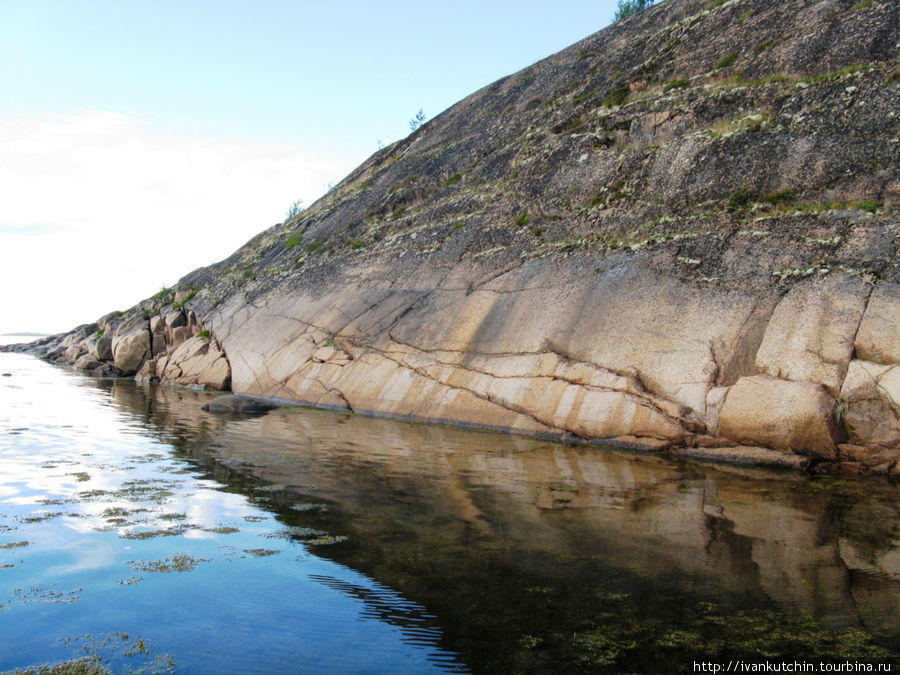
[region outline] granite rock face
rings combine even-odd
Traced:
[[[377,152],[308,210],[263,232],[222,263],[191,272],[171,291],[146,300],[123,317],[104,319],[38,346],[49,358],[71,363],[89,352],[100,359],[108,327],[115,368],[147,378],[344,409],[592,440],[788,466],[845,460],[863,468],[892,472],[900,455],[900,178],[900,84],[897,34],[900,6],[892,2],[732,0],[721,4],[672,0],[639,13],[473,94],[402,140]]]

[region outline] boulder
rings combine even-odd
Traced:
[[[113,361],[112,340],[112,336],[108,334],[105,334],[98,338],[94,346],[93,353],[96,358],[101,361]]]
[[[312,361],[321,363],[324,362],[342,365],[349,362],[351,359],[347,353],[340,349],[334,347],[324,346],[315,351],[311,357]]]
[[[118,326],[112,339],[113,364],[122,375],[133,375],[139,370],[145,359],[150,356],[150,335],[148,322],[137,314],[124,321]]]
[[[102,367],[103,364],[95,357],[91,354],[84,354],[77,359],[74,363],[74,367],[83,370],[93,370]]]
[[[167,340],[170,344],[174,344],[174,329],[181,327],[185,327],[187,324],[186,316],[182,310],[175,311],[169,312],[164,315],[162,323],[163,330]]]
[[[159,379],[156,374],[157,368],[157,359],[151,358],[145,361],[140,370],[135,374],[135,379],[139,381],[146,381],[151,382],[158,381]]]
[[[180,344],[166,359],[164,372],[161,379],[168,382],[190,386],[200,386],[205,388],[224,389],[230,385],[231,374],[230,365],[224,353],[216,344],[207,338],[193,337]]]
[[[877,363],[886,364],[892,363],[900,364],[900,283],[881,283],[875,287],[868,302],[856,336],[855,345],[857,358]]]
[[[85,352],[84,347],[80,343],[75,345],[68,347],[63,354],[64,360],[69,363],[75,363],[78,358]]]
[[[756,356],[756,369],[758,373],[788,380],[821,383],[836,399],[853,352],[854,340],[869,292],[869,287],[861,278],[838,274],[830,274],[824,278],[810,278],[794,286],[775,308]]]
[[[235,395],[220,396],[201,406],[201,409],[209,412],[224,413],[262,413],[267,412],[278,407],[278,405],[269,401],[245,396]]]
[[[851,363],[841,391],[841,397],[844,402],[843,421],[847,431],[849,443],[860,446],[900,447],[900,366],[889,366],[862,360],[854,359]]]
[[[167,349],[167,345],[165,335],[161,333],[153,333],[151,347],[152,355],[155,356],[165,353]]]
[[[782,380],[763,375],[742,377],[728,392],[719,415],[719,430],[721,435],[747,445],[763,446],[831,459],[836,458],[836,446],[835,401],[820,384]]]
[[[172,346],[177,347],[184,343],[187,339],[191,337],[191,330],[185,325],[181,326],[178,326],[171,329],[171,338],[167,340]]]
[[[227,359],[222,356],[217,358],[200,372],[197,377],[197,384],[206,389],[224,390],[229,388],[231,371]]]
[[[148,330],[138,330],[113,340],[113,362],[117,370],[123,375],[132,375],[136,373],[150,353],[150,338]]]

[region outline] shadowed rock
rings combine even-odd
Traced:
[[[278,405],[268,401],[259,399],[236,395],[225,395],[216,398],[202,406],[201,409],[209,412],[218,413],[263,413],[278,407]]]

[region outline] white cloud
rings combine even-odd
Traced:
[[[281,219],[292,202],[302,198],[307,205],[320,195],[326,183],[339,181],[361,158],[323,157],[301,148],[239,141],[173,138],[154,132],[153,116],[135,116],[103,111],[87,111],[71,115],[47,115],[36,118],[0,118],[0,263],[0,333],[17,330],[62,331],[111,311],[128,307],[195,268],[226,257],[252,236]]]

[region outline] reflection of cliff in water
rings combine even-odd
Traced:
[[[540,595],[539,584],[563,584],[577,599],[626,591],[651,607],[663,596],[773,605],[794,613],[810,614],[830,628],[865,627],[895,645],[900,641],[900,511],[894,486],[880,480],[838,482],[795,474],[678,463],[653,456],[628,454],[524,438],[303,409],[280,410],[258,418],[215,417],[198,409],[208,393],[116,381],[110,385],[113,399],[161,437],[201,461],[212,455],[231,477],[247,475],[285,488],[280,494],[268,493],[287,519],[304,514],[289,507],[294,498],[330,503],[331,511],[314,513],[332,534],[349,535],[348,543],[315,551],[345,563],[437,611],[444,622],[456,610],[462,624],[473,607],[490,601],[501,615],[504,607]],[[450,610],[449,603],[469,603]]]

